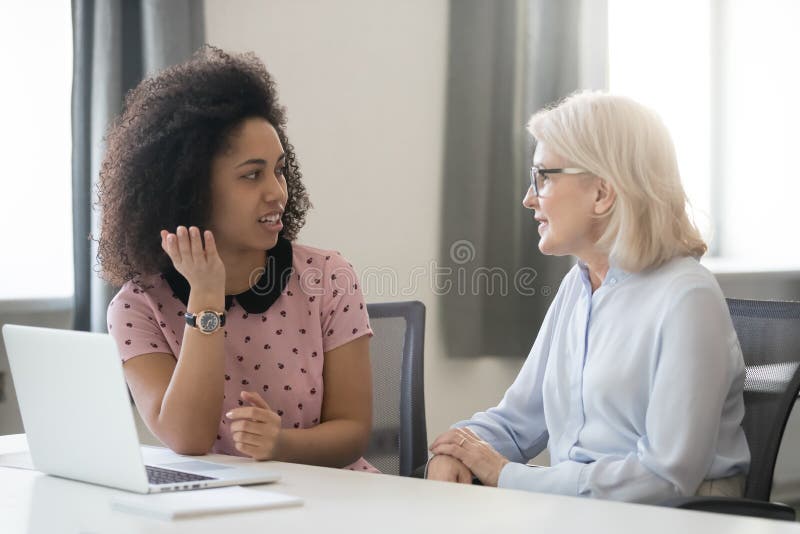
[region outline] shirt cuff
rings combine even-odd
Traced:
[[[509,462],[501,471],[498,481],[498,487],[504,488],[574,496],[579,495],[579,481],[581,473],[587,464],[576,462],[563,462],[554,467],[534,467],[519,463]]]

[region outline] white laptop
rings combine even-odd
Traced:
[[[148,493],[273,482],[280,478],[263,464],[227,465],[204,460],[200,457],[187,457],[168,452],[158,455],[159,463],[145,466],[143,459],[121,363],[115,343],[110,335],[5,324],[2,330],[15,389],[34,467],[44,473],[140,493]]]

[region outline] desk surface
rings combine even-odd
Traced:
[[[29,533],[160,533],[183,532],[201,533],[240,532],[337,532],[393,533],[438,532],[464,534],[483,533],[539,532],[633,534],[719,534],[723,533],[776,534],[800,532],[798,524],[638,505],[445,483],[277,462],[264,462],[264,468],[280,472],[281,481],[262,487],[301,497],[306,501],[301,507],[229,514],[171,521],[158,520],[110,510],[110,498],[121,491],[43,475],[35,471],[0,467],[0,529],[4,534]],[[27,444],[24,435],[0,436],[0,455],[27,450]],[[210,456],[216,461],[238,462],[243,460],[222,456]]]

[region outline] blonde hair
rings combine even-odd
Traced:
[[[527,127],[534,138],[574,164],[607,181],[617,193],[614,205],[603,217],[608,221],[596,244],[621,268],[630,272],[637,272],[660,265],[673,257],[690,255],[700,258],[708,248],[687,211],[689,204],[681,182],[674,146],[668,131],[660,118],[655,112],[628,98],[604,93],[587,91],[572,94],[554,107],[541,110],[532,116]]]

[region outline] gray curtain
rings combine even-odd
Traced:
[[[104,148],[103,140],[109,122],[121,111],[125,94],[147,75],[188,58],[204,41],[202,0],[72,0],[74,60],[73,64],[72,125],[73,236],[74,247],[75,298],[74,328],[78,330],[106,331],[106,306],[116,291],[97,276],[96,244],[89,239],[91,235],[97,235],[99,214],[92,208],[96,198],[96,185]]]
[[[526,355],[562,278],[573,262],[570,258],[545,257],[537,250],[538,234],[531,212],[520,205],[528,185],[533,145],[524,125],[533,112],[581,88],[603,89],[606,84],[607,17],[605,0],[452,0],[450,4],[448,81],[447,92],[441,258],[450,285],[437,284],[443,300],[441,321],[448,353],[458,356],[495,355]]]

